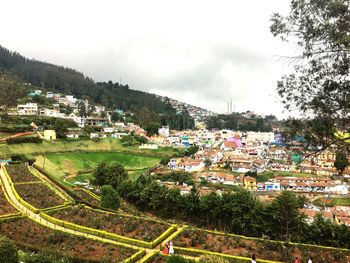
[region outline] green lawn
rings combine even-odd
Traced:
[[[3,144],[0,149],[2,156],[9,156],[15,153],[19,154],[19,153],[31,155],[38,155],[46,153],[69,152],[97,152],[101,151],[108,152],[116,151],[121,152],[125,152],[135,154],[151,155],[154,156],[164,157],[168,156],[169,157],[175,154],[179,154],[181,150],[168,147],[161,147],[155,150],[140,149],[136,146],[132,147],[123,147],[119,139],[109,138],[105,139],[95,140],[71,140],[67,139],[63,140],[58,140],[51,142],[44,141],[43,143],[37,144],[32,143],[18,144],[9,145]]]
[[[43,156],[36,156],[36,163],[58,179],[62,179],[64,176],[77,175],[77,177],[69,179],[68,182],[72,183],[76,181],[83,181],[87,178],[91,177],[90,171],[96,167],[100,162],[104,161],[108,163],[117,162],[124,166],[129,172],[131,177],[136,177],[149,168],[155,166],[161,159],[161,157],[156,157],[117,152],[88,152],[84,153],[67,153],[45,154],[45,161]]]

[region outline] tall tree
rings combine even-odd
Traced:
[[[349,77],[350,57],[350,9],[348,0],[291,0],[289,16],[282,16],[276,13],[272,17],[272,24],[270,28],[273,35],[280,38],[284,41],[296,41],[302,53],[289,59],[294,62],[294,73],[284,77],[277,83],[277,90],[286,108],[298,110],[306,115],[295,131],[307,135],[308,141],[324,148],[334,145],[343,146],[345,138],[336,136],[337,132],[336,124],[340,121],[349,124],[350,104],[350,81]]]
[[[106,185],[110,185],[114,188],[116,189],[122,182],[128,178],[128,174],[124,167],[118,163],[106,164],[108,163],[102,162],[94,169],[93,173],[94,177],[92,183],[95,185],[101,186]]]
[[[338,150],[336,153],[336,158],[334,164],[334,165],[337,169],[338,170],[340,175],[343,174],[343,173],[347,166],[349,166],[349,161],[347,153],[344,151]]]
[[[283,239],[287,242],[289,242],[291,238],[290,237],[291,233],[294,233],[295,235],[299,235],[298,230],[300,230],[300,226],[302,222],[303,218],[299,213],[300,204],[300,200],[296,196],[295,194],[289,191],[284,191],[274,199],[271,205],[272,210],[273,214],[274,225],[276,228],[277,238]]]

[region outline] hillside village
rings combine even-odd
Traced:
[[[131,122],[113,121],[111,117],[113,112],[125,117],[125,111],[118,109],[111,111],[100,105],[93,105],[87,100],[80,100],[72,96],[47,92],[43,94],[41,90],[34,90],[28,96],[32,98],[35,96],[44,97],[53,103],[44,107],[32,102],[21,104],[7,113],[11,115],[31,116],[36,115],[66,119],[74,121],[78,127],[68,129],[66,134],[67,138],[76,139],[80,138],[84,132],[84,128],[89,126],[94,127],[94,131],[88,134],[90,139],[115,138],[121,138],[131,133],[147,138],[138,148],[145,149],[158,149],[158,147],[195,148],[196,152],[187,157],[171,158],[165,167],[158,167],[155,172],[160,174],[165,171],[181,171],[193,174],[194,180],[201,194],[207,194],[211,192],[222,193],[226,187],[234,186],[241,187],[256,193],[259,198],[267,199],[274,196],[280,191],[289,190],[305,196],[311,200],[349,197],[349,187],[350,170],[348,166],[342,173],[342,177],[338,176],[338,171],[334,165],[335,159],[335,153],[329,150],[314,154],[310,151],[301,156],[303,142],[300,138],[286,143],[279,132],[244,132],[228,130],[208,130],[204,128],[193,130],[178,131],[172,130],[167,126],[160,127],[157,134],[149,136],[143,128]],[[350,208],[344,207],[323,208],[311,204],[303,210],[311,219],[318,212],[322,210],[325,216],[333,220],[333,216],[345,224],[350,225]],[[179,111],[185,107],[191,115],[201,126],[206,117],[214,115],[210,112],[194,106],[183,104],[175,100],[170,100],[172,105]],[[178,188],[183,195],[188,194],[193,186],[160,180],[160,183],[171,188]],[[42,137],[51,140],[57,137],[49,131],[43,131]],[[69,108],[69,113],[61,110]]]

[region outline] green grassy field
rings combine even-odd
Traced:
[[[149,168],[155,166],[161,159],[161,157],[156,157],[116,152],[102,152],[76,153],[71,152],[67,153],[46,154],[44,160],[44,156],[36,156],[36,164],[44,168],[47,172],[53,175],[58,179],[63,179],[65,175],[69,177],[76,176],[67,180],[68,182],[73,183],[76,181],[83,181],[91,177],[90,171],[96,167],[102,161],[109,163],[117,162],[124,166],[126,170],[128,170],[131,177],[136,177]]]
[[[58,140],[51,142],[44,141],[43,143],[39,144],[30,143],[9,145],[5,144],[0,145],[1,157],[7,156],[8,157],[15,153],[19,154],[38,155],[46,153],[69,152],[100,152],[98,151],[111,152],[116,151],[121,152],[125,152],[135,154],[139,154],[157,156],[162,157],[171,156],[178,153],[180,150],[172,148],[166,147],[161,147],[155,150],[142,149],[138,149],[138,147],[125,147],[121,145],[120,140],[112,138],[105,138],[107,139],[93,140]]]

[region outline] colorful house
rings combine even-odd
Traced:
[[[257,190],[257,186],[256,179],[250,176],[245,176],[244,179],[244,184],[243,184],[245,189],[250,190],[255,190],[253,191]]]
[[[49,141],[54,140],[56,140],[56,134],[55,130],[44,130],[44,139]]]

